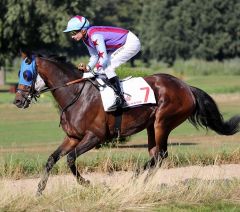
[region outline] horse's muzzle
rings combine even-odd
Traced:
[[[16,94],[16,96],[13,102],[13,104],[17,106],[18,108],[22,108],[24,109],[29,107],[30,103],[27,98],[21,95]]]

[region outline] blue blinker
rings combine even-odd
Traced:
[[[33,73],[29,70],[27,70],[23,72],[23,78],[27,81],[29,82],[33,80]]]
[[[19,84],[29,86],[31,86],[33,82],[34,78],[37,74],[36,68],[35,59],[33,56],[30,64],[26,63],[26,59],[24,60],[22,60],[21,66],[19,74]]]

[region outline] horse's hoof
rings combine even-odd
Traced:
[[[90,181],[88,180],[84,180],[84,185],[88,186],[89,184],[90,186]]]
[[[35,196],[38,197],[42,196],[42,191],[37,191]]]
[[[140,168],[136,169],[133,173],[132,179],[133,178],[138,178],[143,172],[144,171]]]
[[[79,179],[77,181],[80,185],[85,186],[89,186],[90,185],[90,181],[88,180],[86,180],[83,178]]]

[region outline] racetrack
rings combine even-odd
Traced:
[[[1,190],[0,195],[0,211],[99,211],[157,211],[163,208],[168,211],[175,207],[178,212],[182,207],[183,204],[195,211],[200,206],[209,208],[209,211],[224,209],[224,211],[238,211],[240,203],[240,164],[228,164],[230,165],[210,166],[201,167],[199,166],[192,166],[179,168],[165,169],[158,169],[154,174],[147,178],[147,173],[143,173],[137,178],[133,177],[133,172],[127,172],[99,173],[96,172],[83,174],[84,177],[91,181],[91,186],[86,187],[78,185],[76,181],[72,175],[59,175],[50,177],[46,188],[42,196],[38,197],[35,196],[39,178],[14,180],[8,179],[0,179]]]
[[[165,169],[162,168],[155,171],[155,172],[151,177],[151,183],[155,183],[157,187],[157,185],[174,185],[180,182],[186,182],[191,179],[210,180],[221,180],[240,179],[240,164],[230,164],[226,165],[216,165],[201,167],[203,166],[193,166],[177,168]],[[91,181],[92,185],[102,184],[110,188],[115,187],[117,182],[118,186],[120,187],[125,185],[131,181],[133,176],[133,172],[114,172],[109,174],[103,173],[92,172],[83,174],[83,177]],[[0,181],[0,185],[3,186],[3,190],[10,193],[15,194],[19,192],[26,192],[30,193],[35,194],[39,180],[39,178],[32,179],[18,179],[20,180],[2,179]],[[58,188],[59,186],[68,188],[79,187],[73,175],[59,175],[57,176],[50,176],[46,189],[43,193],[50,193],[54,190]],[[147,172],[145,172],[137,179],[140,181],[146,179]]]

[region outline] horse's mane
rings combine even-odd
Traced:
[[[44,53],[37,51],[39,52],[34,52],[34,55],[50,61],[54,63],[63,69],[69,72],[70,71],[74,72],[79,74],[80,72],[74,64],[67,60],[67,57],[63,56],[60,56],[56,54],[48,54]]]

